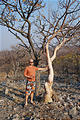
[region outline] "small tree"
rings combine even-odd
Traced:
[[[45,42],[46,40],[46,52],[48,64],[49,70],[49,75],[48,80],[45,84],[45,102],[52,102],[52,96],[54,93],[52,89],[53,81],[54,77],[54,73],[52,63],[55,60],[57,52],[63,45],[67,43],[67,44],[71,45],[71,43],[73,43],[76,39],[76,44],[78,40],[79,42],[80,32],[80,18],[79,14],[80,10],[80,2],[77,0],[60,0],[59,2],[58,11],[56,12],[52,12],[52,15],[48,20],[45,16],[41,14],[41,17],[40,17],[39,18],[38,25],[37,22],[35,23],[39,30],[40,34],[42,34],[42,37],[43,35]],[[54,50],[54,52],[51,58],[49,51],[50,46],[49,48],[50,43],[55,44],[56,46]],[[43,22],[42,22],[41,18],[42,17],[43,18]],[[56,94],[55,95],[56,97]]]

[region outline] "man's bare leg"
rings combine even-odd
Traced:
[[[26,95],[26,98],[25,105],[29,104],[28,103],[28,95]]]
[[[33,102],[34,92],[31,92],[31,102],[34,106],[35,105],[34,100]]]

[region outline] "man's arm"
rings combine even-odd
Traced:
[[[48,70],[48,66],[44,68],[38,68],[38,70],[45,71],[47,71]]]

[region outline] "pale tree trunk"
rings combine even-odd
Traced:
[[[47,56],[48,64],[49,69],[48,67],[49,71],[49,75],[48,80],[45,84],[45,102],[47,103],[48,102],[52,102],[52,96],[53,92],[52,87],[54,74],[52,64],[52,62],[50,58],[48,47],[48,43],[47,42],[46,49]]]
[[[59,50],[64,44],[64,43],[68,41],[70,39],[67,40],[63,39],[63,41],[57,46],[56,47],[54,51],[54,53],[52,57],[50,59],[49,48],[48,50],[48,45],[50,41],[48,43],[47,41],[46,48],[47,60],[48,62],[49,74],[48,80],[45,84],[45,98],[44,96],[45,103],[52,102],[53,101],[52,98],[53,96],[55,100],[58,101],[58,98],[55,92],[55,90],[54,92],[52,88],[54,77],[54,73],[52,63],[53,61],[56,57],[57,50]]]

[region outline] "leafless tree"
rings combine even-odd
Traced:
[[[42,36],[45,43],[46,40],[46,50],[48,65],[49,69],[49,73],[48,82],[45,83],[45,92],[46,90],[45,98],[45,102],[52,102],[52,97],[54,93],[52,89],[53,81],[54,77],[54,73],[52,63],[55,60],[57,52],[64,44],[70,44],[71,46],[71,40],[72,42],[76,40],[76,42],[76,44],[80,45],[78,44],[80,43],[77,43],[80,39],[80,2],[77,0],[61,0],[59,1],[58,10],[56,12],[52,12],[52,14],[50,18],[48,20],[41,12],[40,15],[42,15],[38,18],[38,22],[35,22],[35,23],[39,30],[38,34],[42,34]],[[48,45],[53,44],[55,44],[55,48],[52,56],[50,56],[49,50],[50,46]],[[43,18],[43,21],[40,19]],[[55,96],[56,98],[56,93]]]

